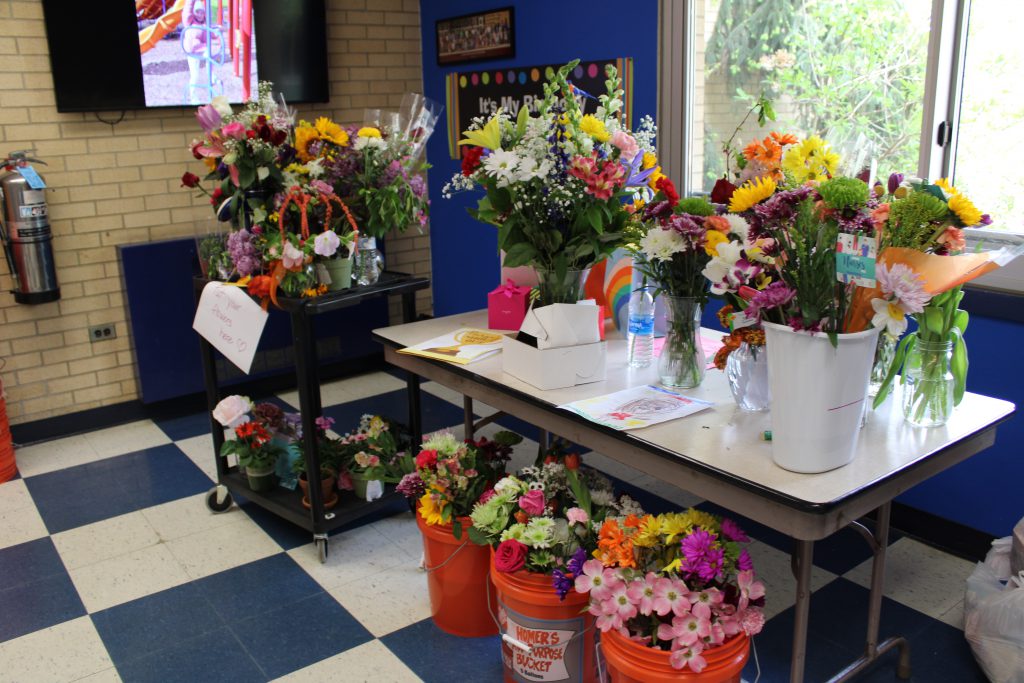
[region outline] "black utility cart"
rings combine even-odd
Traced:
[[[212,412],[222,397],[217,376],[215,350],[209,342],[200,337],[202,363],[211,425],[218,482],[207,496],[206,502],[211,511],[220,512],[230,507],[234,493],[311,532],[322,563],[328,556],[328,532],[390,504],[399,495],[392,484],[388,486],[383,497],[369,503],[346,496],[330,511],[324,510],[319,486],[311,485],[308,493],[311,509],[304,508],[296,492],[279,487],[268,493],[256,493],[248,487],[246,478],[237,466],[229,466],[226,458],[219,456],[225,430],[212,416]],[[317,315],[358,304],[367,299],[383,296],[401,296],[403,322],[415,321],[415,293],[429,286],[429,279],[396,272],[384,272],[377,283],[310,298],[278,298],[281,311],[291,317],[297,386],[302,420],[303,450],[307,472],[320,472],[320,463],[314,422],[322,410],[316,346],[312,319]],[[409,424],[413,444],[419,443],[422,436],[419,377],[410,373],[407,378],[409,409]],[[197,301],[208,280],[195,277],[194,286]]]

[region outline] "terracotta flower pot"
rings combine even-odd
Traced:
[[[680,670],[671,666],[669,651],[649,647],[628,639],[613,629],[601,634],[600,645],[612,683],[741,683],[741,673],[748,659],[750,643],[749,638],[743,634],[737,635],[717,647],[705,650],[701,654],[707,665],[699,674],[688,669]]]
[[[338,496],[335,490],[335,486],[336,476],[331,472],[322,475],[321,482],[321,497],[324,509],[331,509],[338,503]],[[311,505],[308,495],[308,489],[309,485],[306,473],[302,473],[298,478],[298,483],[303,495],[302,500],[302,504],[306,509],[310,509]]]

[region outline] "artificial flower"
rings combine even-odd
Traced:
[[[733,213],[739,213],[749,209],[773,195],[777,187],[775,181],[769,177],[762,177],[746,183],[740,187],[735,189],[730,199],[729,206],[729,211]]]

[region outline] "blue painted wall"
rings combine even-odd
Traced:
[[[657,3],[653,0],[635,0],[627,5],[609,0],[549,2],[538,0],[420,0],[425,95],[442,104],[445,99],[445,75],[453,71],[562,63],[578,58],[582,60],[627,57],[634,58],[634,116],[656,115],[657,37]],[[446,126],[441,126],[428,143],[428,161],[434,166],[430,173],[432,274],[435,315],[442,316],[486,307],[486,293],[499,284],[499,264],[495,228],[470,219],[465,209],[476,202],[476,195],[467,193],[444,200],[440,189],[460,168],[460,163],[449,158]],[[437,66],[435,35],[436,20],[510,5],[515,7],[516,58],[509,60],[494,60],[443,66]]]

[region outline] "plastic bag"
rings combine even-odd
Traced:
[[[1014,575],[1024,570],[1024,518],[1014,527],[1011,545],[1011,554],[1010,558],[1011,570]]]
[[[967,589],[965,599],[965,635],[979,664],[989,679],[995,683],[1024,683],[1024,572],[1014,576],[1004,585],[986,559],[986,563],[979,563],[967,581]],[[1005,553],[1000,546],[998,555]],[[989,555],[996,552],[995,546]]]
[[[992,546],[985,559],[984,563],[992,569],[996,577],[1003,582],[1007,581],[1014,572],[1011,567],[1011,555],[1012,537],[1005,537],[992,541]]]

